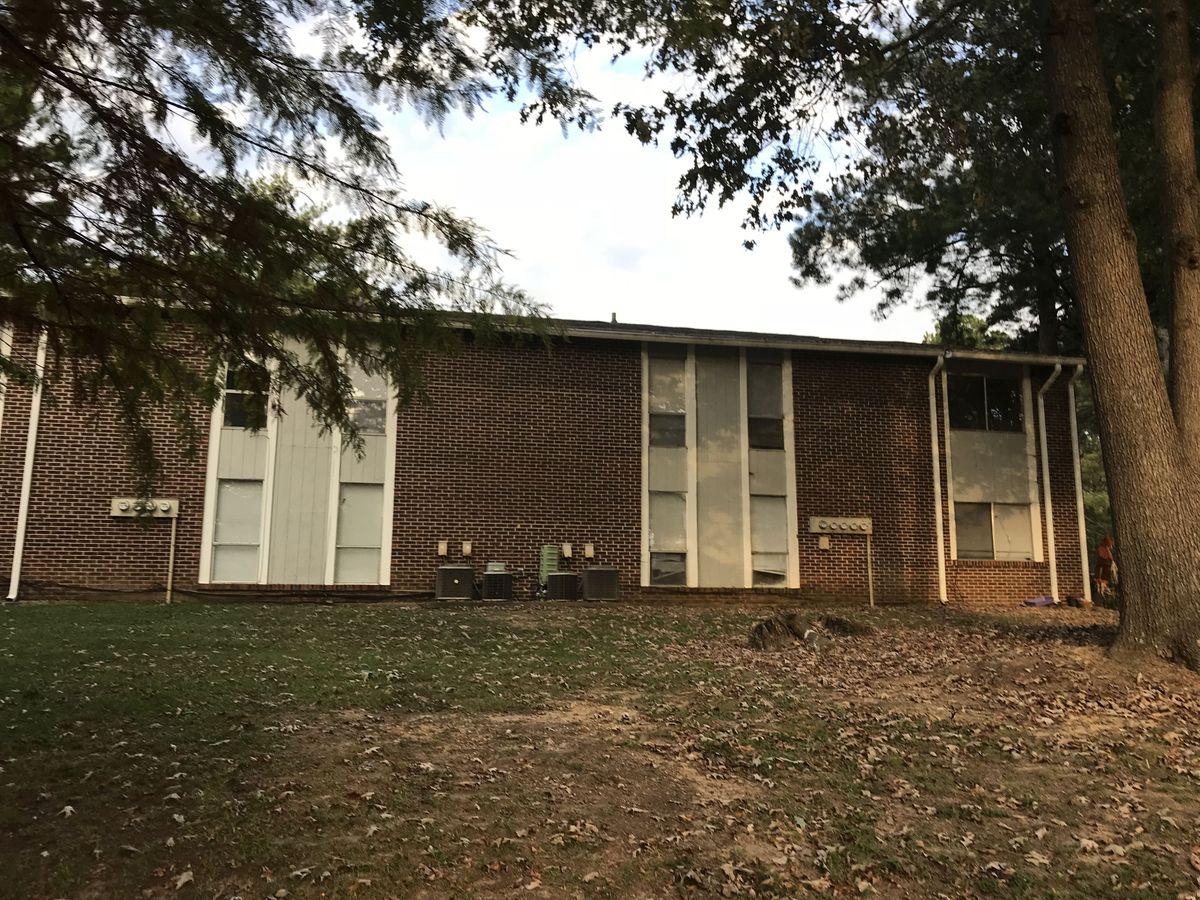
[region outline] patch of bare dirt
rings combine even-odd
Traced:
[[[709,771],[631,708],[577,700],[532,713],[381,715],[347,710],[308,726],[287,760],[288,777],[263,789],[280,797],[290,864],[306,875],[285,885],[291,893],[339,884],[371,895],[385,885],[400,895],[437,897],[465,893],[487,896],[559,897],[610,896],[656,897],[675,892],[691,871],[716,871],[735,854],[741,859],[788,865],[788,838],[744,829],[740,812],[762,800],[763,788],[751,780]],[[262,877],[245,873],[237,887],[249,890]]]

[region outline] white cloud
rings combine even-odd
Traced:
[[[521,125],[514,110],[506,104],[470,119],[455,115],[439,129],[427,126],[416,113],[382,116],[406,188],[418,197],[449,206],[482,224],[498,244],[514,253],[504,264],[505,279],[525,289],[560,317],[607,320],[614,311],[622,322],[764,331],[847,338],[918,340],[931,328],[931,314],[906,307],[880,323],[872,317],[873,301],[867,296],[839,305],[833,286],[798,289],[789,284],[790,254],[784,233],[759,234],[755,251],[744,250],[740,204],[693,219],[675,219],[669,214],[681,165],[667,150],[642,147],[614,121],[595,132],[562,134],[557,125]],[[631,67],[608,68],[599,55],[578,65],[581,79],[609,107],[608,99],[648,89]]]

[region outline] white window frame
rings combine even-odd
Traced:
[[[1026,441],[1026,454],[1028,462],[1029,506],[1031,523],[1032,561],[1040,563],[1044,561],[1041,518],[1041,507],[1038,480],[1038,458],[1034,425],[1033,401],[1030,371],[1029,366],[1021,366],[1023,429]],[[945,444],[946,497],[948,509],[950,559],[982,562],[987,560],[960,557],[958,553],[953,470],[953,457],[951,435],[952,430],[949,413],[949,374],[944,367],[941,373],[943,428],[946,439]],[[997,560],[993,558],[992,562],[1019,562],[1016,560]],[[993,551],[994,555],[994,513],[993,509]]]
[[[221,436],[224,428],[224,409],[227,366],[222,366],[218,374],[221,398],[213,407],[210,416],[198,583],[204,585],[219,584],[211,578]],[[384,434],[384,470],[379,573],[378,586],[390,586],[394,519],[398,401],[389,379],[386,397],[386,418]],[[278,387],[275,377],[275,367],[268,365],[272,381],[265,431],[267,441],[265,470],[263,479],[258,584],[270,584],[269,574],[271,515],[273,509],[278,421]],[[336,530],[341,468],[342,433],[335,427],[330,433],[332,443],[329,488],[332,494],[325,530],[325,585],[333,587],[336,546]]]
[[[698,472],[696,368],[695,345],[688,344],[686,349],[684,374],[687,487],[685,498],[686,560],[686,587],[699,587],[698,520],[697,493]],[[786,476],[787,546],[788,557],[786,588],[800,587],[799,546],[799,517],[797,503],[794,420],[795,408],[791,351],[781,350],[780,362],[783,398],[783,421]],[[746,347],[739,349],[739,386],[741,482],[743,573],[744,588],[753,589],[753,560],[751,542],[749,471],[749,437]],[[649,365],[651,343],[646,342],[641,347],[642,380],[641,385],[641,586],[650,588],[649,457],[650,420]]]

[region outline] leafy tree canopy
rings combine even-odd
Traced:
[[[586,98],[511,28],[483,53],[474,48],[470,23],[419,1],[386,4],[386,11],[348,0],[7,0],[0,9],[0,317],[24,334],[46,334],[52,373],[69,366],[78,400],[114,394],[131,427],[133,456],[148,476],[155,467],[146,414],[155,404],[171,406],[189,436],[195,398],[216,401],[215,369],[225,360],[253,357],[275,369],[279,382],[300,393],[325,423],[356,433],[346,411],[351,389],[342,352],[371,372],[388,372],[404,394],[419,385],[419,351],[452,345],[446,310],[465,316],[477,331],[495,320],[480,313],[536,314],[539,307],[500,279],[497,248],[476,223],[400,188],[400,176],[371,109],[413,104],[433,120],[456,108],[470,112],[489,96],[527,93],[526,115],[588,126],[592,115]],[[212,356],[206,372],[178,356],[173,339],[180,324],[195,329]],[[411,247],[414,233],[441,245],[444,266],[421,263]],[[35,375],[28,354],[13,354],[0,368],[11,379],[29,382]],[[314,33],[321,50],[305,52],[297,36]]]

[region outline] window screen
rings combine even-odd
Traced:
[[[752,554],[753,586],[760,587],[786,586],[787,564],[788,558],[786,553],[762,553],[756,552]]]
[[[993,507],[994,537],[995,558],[999,560],[1009,559],[1024,560],[1033,559],[1031,512],[1029,504],[1013,504],[995,503]]]
[[[261,537],[262,482],[257,480],[243,480],[223,479],[217,483],[216,513],[214,522],[211,577],[213,581],[222,582],[252,583],[258,581],[259,548]]]
[[[663,358],[651,356],[648,360],[648,378],[650,409],[654,412],[684,413],[686,408],[685,403],[685,361],[681,358]]]
[[[347,483],[340,486],[335,564],[335,582],[376,584],[380,579],[380,550],[382,538],[383,485]]]
[[[686,501],[684,493],[653,492],[649,494],[650,532],[650,551],[677,551],[681,552],[686,550],[686,536],[685,519]]]
[[[349,410],[351,419],[362,434],[383,434],[386,429],[387,385],[386,377],[378,374],[368,375],[358,366],[351,366],[350,373],[355,395]]]
[[[747,370],[748,413],[750,417],[783,418],[783,400],[782,367],[777,363],[748,363]]]
[[[269,374],[264,367],[246,359],[227,366],[223,403],[223,427],[260,429],[266,424],[267,412],[267,395],[269,388]]]
[[[993,547],[991,505],[986,503],[966,503],[956,502],[954,506],[957,552],[958,557],[964,559],[993,559]]]
[[[747,396],[746,400],[748,440],[751,449],[784,449],[782,365],[778,363],[762,362],[747,363]]]

